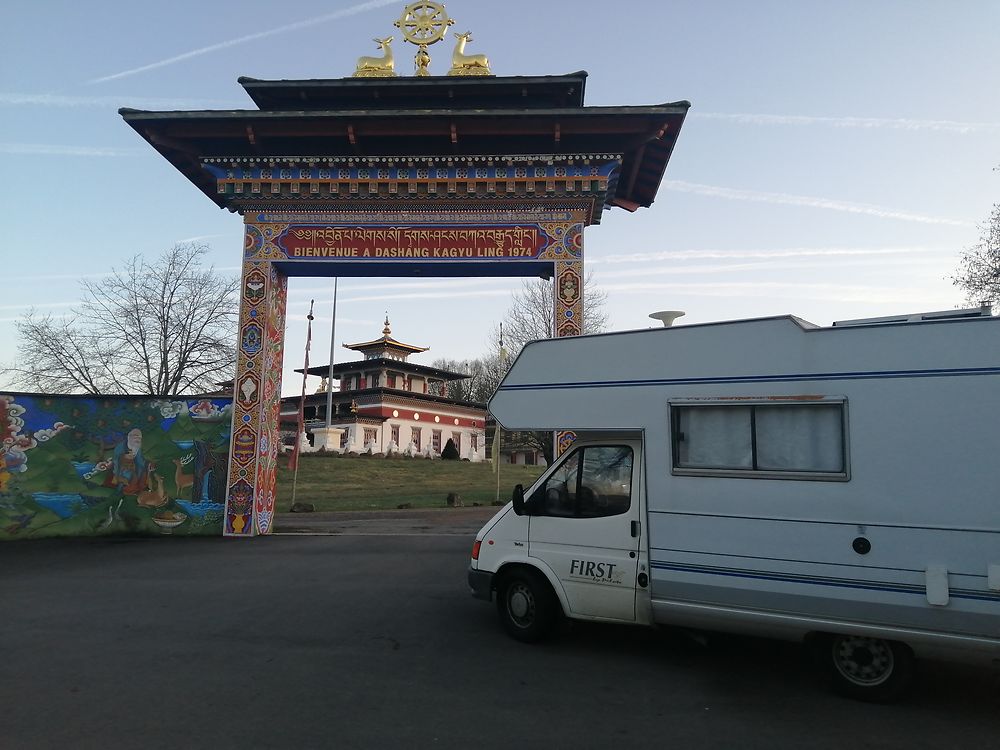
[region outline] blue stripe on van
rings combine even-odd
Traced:
[[[925,596],[924,586],[857,579],[851,579],[811,576],[770,571],[753,570],[657,561],[651,561],[650,566],[654,569],[761,580],[867,590]],[[995,602],[1000,603],[1000,593],[984,592],[965,589],[952,589],[948,594],[954,598]]]
[[[569,388],[611,388],[668,385],[724,384],[853,380],[908,378],[948,377],[992,375],[1000,374],[1000,367],[984,367],[980,368],[964,368],[845,372],[734,376],[724,376],[693,378],[676,378],[594,381],[578,381],[562,383],[501,384],[499,391],[543,390]]]

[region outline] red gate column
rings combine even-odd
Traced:
[[[276,461],[280,444],[279,419],[284,328],[287,293],[287,278],[268,260],[247,260],[243,264],[236,377],[234,381],[233,423],[227,487],[224,534],[228,536],[251,536],[270,532],[275,507]],[[259,231],[249,224],[245,235],[248,255],[258,242]]]

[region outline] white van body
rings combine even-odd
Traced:
[[[524,494],[529,507],[519,516],[510,503],[480,530],[468,579],[475,595],[489,599],[506,571],[529,567],[545,577],[564,614],[572,618],[651,624],[658,623],[799,638],[814,633],[853,635],[905,643],[918,650],[928,646],[1000,653],[1000,318],[985,316],[818,327],[791,316],[535,341],[523,349],[488,406],[505,430],[573,429],[578,439]],[[632,455],[628,502],[567,516],[546,511],[546,494],[557,500],[555,479],[568,459],[585,467],[590,456],[619,456],[596,446],[616,446]],[[600,466],[592,474],[607,484]]]

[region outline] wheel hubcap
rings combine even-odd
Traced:
[[[525,627],[531,624],[533,617],[534,603],[532,593],[527,587],[522,584],[515,584],[508,593],[507,600],[508,610],[514,622],[521,627]]]
[[[857,636],[843,636],[836,639],[833,645],[832,654],[835,667],[844,678],[855,684],[869,687],[878,685],[884,682],[891,676],[894,666],[894,659],[891,645],[884,640]]]

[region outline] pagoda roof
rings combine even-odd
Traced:
[[[428,351],[430,347],[417,347],[417,346],[400,342],[388,335],[372,341],[353,344],[343,344],[343,347],[351,350],[362,351],[380,348],[395,349],[412,353],[418,353]]]
[[[351,109],[450,109],[461,103],[462,107],[481,108],[514,107],[518,108],[583,107],[587,71],[579,71],[568,75],[489,77],[445,76],[284,80],[264,80],[242,76],[237,80],[260,110]]]
[[[363,161],[395,157],[417,162],[432,158],[469,159],[481,157],[591,158],[598,154],[622,159],[621,174],[605,202],[632,210],[652,204],[690,104],[686,101],[647,106],[582,107],[584,75],[521,77],[447,77],[356,78],[306,81],[240,81],[262,109],[254,110],[150,111],[120,108],[123,120],[220,207],[233,207],[228,197],[220,193],[206,163]]]
[[[353,344],[343,344],[344,348],[363,352],[368,350],[383,349],[411,353],[418,353],[428,351],[430,347],[417,347],[417,346],[400,342],[391,337],[391,328],[388,313],[386,313],[382,337],[371,341]],[[377,358],[371,358],[365,361],[373,361]]]
[[[347,362],[335,363],[332,368],[334,375],[366,369],[378,369],[383,367],[391,369],[450,380],[468,379],[470,375],[384,357]],[[329,374],[331,369],[329,365],[319,365],[308,368],[307,374],[316,376],[325,377]],[[294,372],[303,373],[303,368],[296,368]]]

